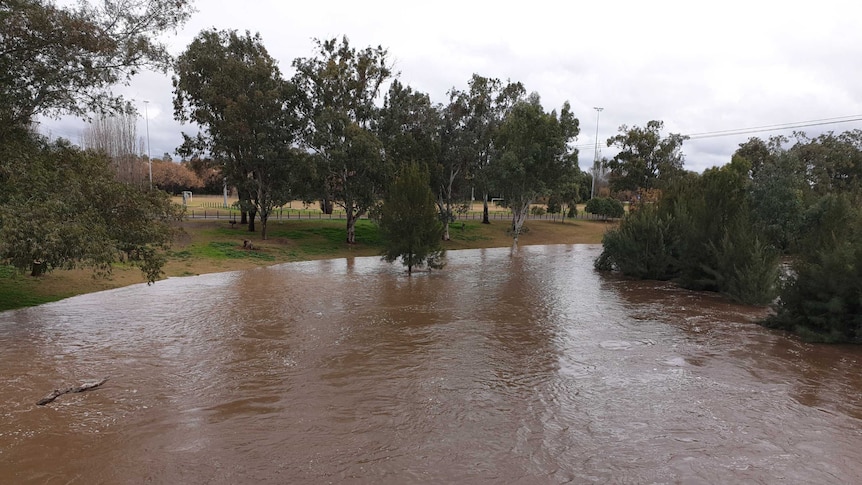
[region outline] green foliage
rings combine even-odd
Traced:
[[[648,122],[646,127],[628,127],[624,124],[619,128],[620,134],[606,140],[608,146],[615,146],[620,150],[613,159],[605,161],[605,165],[610,171],[610,188],[615,191],[663,188],[669,181],[682,173],[683,161],[681,146],[688,137],[677,134],[671,134],[663,139],[661,135],[663,121],[652,120]]]
[[[793,264],[792,269],[781,291],[775,314],[763,322],[766,326],[794,331],[809,340],[828,342],[847,342],[862,343],[862,214],[850,202],[846,195],[837,194],[824,197],[806,215],[806,219],[815,224],[803,244],[805,251],[798,255]]]
[[[176,74],[173,79],[175,117],[182,121],[190,121],[203,128],[194,138],[183,133],[185,141],[179,152],[187,156],[211,156],[222,162],[222,172],[240,193],[244,209],[259,214],[263,240],[267,237],[267,221],[272,210],[292,200],[298,177],[293,174],[304,167],[304,154],[292,148],[299,136],[300,121],[295,112],[300,100],[295,86],[283,79],[274,59],[267,52],[259,35],[240,35],[235,31],[218,31],[213,29],[200,32],[176,62]]]
[[[463,173],[484,203],[483,223],[489,223],[487,207],[489,192],[495,189],[494,185],[496,169],[492,167],[502,155],[500,150],[495,149],[495,142],[502,124],[515,105],[524,100],[526,92],[524,86],[519,82],[510,81],[503,83],[500,79],[485,77],[474,73],[468,83],[469,87],[466,91],[454,90],[450,91],[450,103],[447,108],[446,118],[448,122],[443,138],[442,163],[450,168],[447,173],[454,174],[451,165],[464,166]]]
[[[189,0],[149,0],[138,2],[106,0],[99,9],[83,2],[73,7],[60,7],[46,0],[9,0],[0,3],[0,117],[0,132],[11,127],[25,127],[38,115],[87,115],[94,111],[101,112],[134,111],[121,97],[113,95],[109,90],[112,85],[125,82],[143,68],[168,69],[171,58],[165,45],[155,40],[162,33],[175,30],[187,21],[193,10]]]
[[[826,133],[814,138],[809,138],[803,133],[795,133],[796,142],[788,151],[800,160],[805,176],[807,184],[812,194],[818,197],[834,193],[853,193],[858,195],[862,189],[862,130],[856,129],[836,135],[831,132]]]
[[[180,218],[183,209],[172,204],[168,195],[159,191],[145,191],[116,181],[105,158],[78,149],[63,141],[48,144],[44,139],[32,136],[0,146],[0,179],[5,190],[0,196],[0,258],[23,271],[30,269],[37,273],[58,268],[91,267],[103,274],[109,274],[113,263],[125,260],[140,267],[151,283],[159,278],[164,261],[163,252],[169,245],[173,235],[172,222]]]
[[[377,203],[391,179],[394,169],[393,161],[383,156],[384,146],[372,130],[380,118],[380,110],[375,102],[385,81],[393,76],[386,50],[379,46],[357,50],[349,45],[348,38],[324,40],[316,40],[316,57],[295,59],[293,65],[296,70],[293,81],[302,99],[298,107],[304,121],[302,145],[313,154],[312,179],[306,198],[338,203],[346,211],[347,243],[355,243],[355,222]]]
[[[630,276],[648,279],[673,279],[686,288],[721,292],[743,303],[769,303],[776,293],[778,254],[751,222],[748,201],[748,163],[741,159],[721,168],[708,170],[698,178],[682,178],[670,184],[658,204],[647,204],[630,213],[616,230],[609,232],[603,240],[604,249],[596,264],[598,270],[618,270]]]
[[[432,268],[441,268],[444,251],[441,246],[441,240],[443,229],[438,217],[433,196],[428,183],[428,174],[420,169],[417,164],[411,164],[405,167],[392,186],[382,205],[380,223],[381,233],[384,243],[383,259],[391,263],[400,257],[410,274],[414,266],[425,264]]]
[[[532,206],[530,209],[530,215],[535,216],[542,216],[546,214],[547,212],[545,208],[540,206]]]
[[[579,132],[577,119],[572,115],[569,104],[565,103],[559,115],[554,111],[546,113],[540,103],[538,95],[533,93],[527,101],[518,102],[507,115],[495,137],[495,145],[502,155],[490,165],[493,188],[503,197],[513,214],[512,233],[516,244],[531,203],[541,197],[553,194],[570,174],[575,172],[577,164],[577,153],[570,149],[568,143]]]
[[[798,238],[802,229],[804,205],[805,182],[802,168],[797,157],[788,152],[760,159],[757,170],[753,171],[751,197],[752,215],[757,225],[762,228],[767,241],[783,252],[788,252],[797,248]]]
[[[432,103],[428,94],[415,91],[409,86],[404,86],[396,79],[391,84],[376,124],[376,132],[383,145],[387,158],[397,163],[412,161],[427,166],[432,166],[438,161],[440,146],[440,113]]]
[[[589,200],[584,207],[585,212],[600,216],[606,220],[610,218],[620,218],[624,216],[625,210],[622,204],[618,200],[608,197],[597,197]]]
[[[647,206],[630,213],[619,227],[606,233],[602,240],[603,251],[595,263],[595,268],[604,271],[617,270],[628,276],[644,279],[669,280],[678,276],[681,270],[679,259],[681,250],[678,235],[677,221],[672,214],[663,213],[655,206]]]

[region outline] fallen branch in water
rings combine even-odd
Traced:
[[[56,389],[36,403],[37,405],[42,406],[52,402],[60,396],[69,393],[78,393],[96,389],[105,383],[108,379],[108,376],[97,382],[91,383],[86,383],[76,387],[70,387],[62,390]]]

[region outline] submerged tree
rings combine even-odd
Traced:
[[[781,290],[775,313],[764,321],[765,326],[793,331],[811,341],[862,343],[862,214],[846,194],[830,194],[819,200],[805,215],[805,223],[811,227],[802,243],[803,250],[792,263],[792,270]]]
[[[437,216],[434,197],[429,186],[428,174],[415,163],[411,163],[403,168],[401,174],[397,177],[384,201],[381,209],[380,226],[385,247],[383,259],[390,263],[401,257],[402,264],[408,268],[408,273],[412,273],[413,267],[424,264],[431,268],[441,268],[444,251],[441,246],[442,225]]]
[[[761,230],[753,223],[749,203],[749,164],[741,158],[723,167],[708,169],[703,175],[680,178],[669,185],[657,203],[645,204],[625,217],[618,228],[608,232],[603,239],[603,251],[596,263],[597,269],[616,269],[632,277],[667,280],[673,279],[686,288],[720,292],[744,303],[765,304],[774,298],[777,288],[778,253],[766,240]]]

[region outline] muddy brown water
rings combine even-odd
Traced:
[[[76,297],[56,303],[0,314],[0,483],[88,484],[93,483],[856,483],[862,482],[862,351],[859,347],[810,345],[753,324],[763,311],[654,282],[634,282],[593,272],[597,246],[531,247],[450,252],[446,270],[407,277],[400,267],[369,258],[296,263],[246,271],[176,279]],[[50,390],[107,377],[111,380],[95,391],[65,395],[43,408],[34,404]]]

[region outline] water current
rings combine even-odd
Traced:
[[[407,276],[402,267],[367,258],[294,263],[246,271],[180,278],[81,296],[38,307],[0,313],[0,483],[78,484],[151,483],[221,484],[254,483],[858,483],[862,480],[862,348],[815,345],[755,325],[765,310],[733,304],[716,295],[689,292],[665,283],[632,281],[592,271],[598,246],[558,246],[450,251],[445,270]],[[61,396],[46,407],[34,403],[53,389],[101,379],[111,378],[98,390]]]

